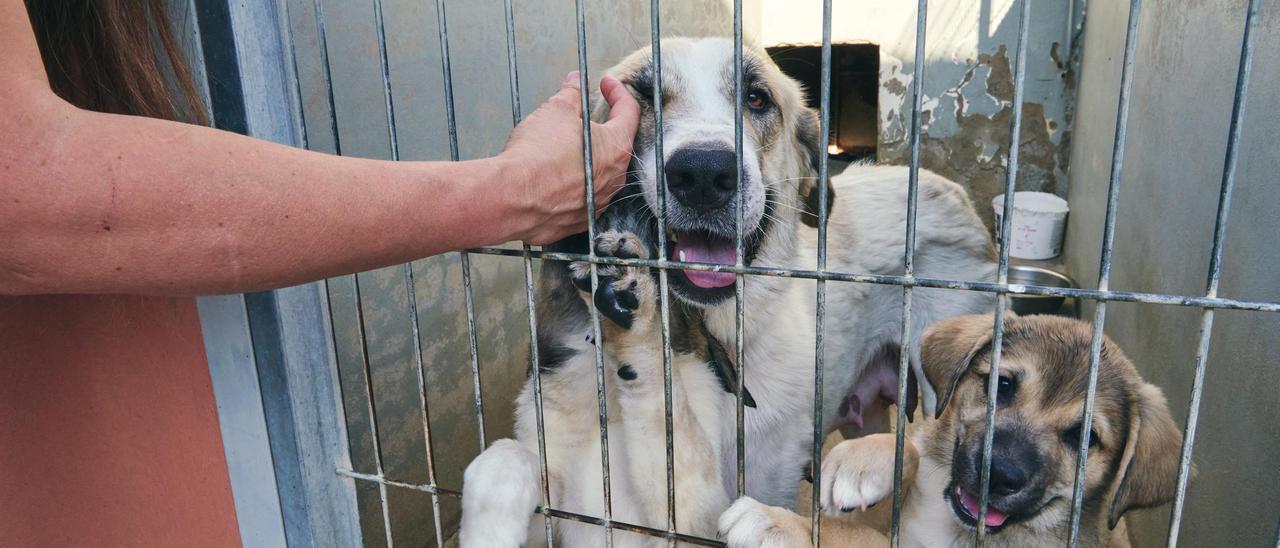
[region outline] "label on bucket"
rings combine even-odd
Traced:
[[[1038,260],[1050,259],[1060,255],[1068,209],[1066,201],[1052,194],[1036,192],[1016,192],[1014,196],[1013,215],[1008,243],[1011,257]],[[993,199],[992,204],[995,211],[997,235],[1003,225],[1002,213],[1004,196],[1000,195]]]

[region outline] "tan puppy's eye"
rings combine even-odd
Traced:
[[[1016,376],[1008,375],[1001,375],[998,377],[997,394],[997,403],[1000,405],[1007,405],[1012,402],[1016,394],[1018,387],[1018,380]],[[979,375],[982,378],[984,394],[989,393],[989,386],[990,378],[989,374]]]
[[[1063,443],[1073,449],[1079,449],[1082,430],[1081,426],[1079,423],[1063,431],[1061,435]],[[1091,449],[1101,445],[1100,437],[1096,429],[1091,428],[1089,432],[1089,446]]]
[[[769,97],[764,91],[754,90],[747,93],[745,100],[747,106],[754,110],[763,110],[769,103]]]

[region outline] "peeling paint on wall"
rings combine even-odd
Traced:
[[[965,185],[988,227],[993,223],[993,211],[986,203],[1002,191],[1007,170],[1013,105],[1012,61],[1016,53],[1019,11],[1015,0],[954,0],[929,6],[925,56],[915,59],[915,3],[848,0],[833,5],[833,43],[873,43],[880,47],[879,137],[877,159],[881,163],[904,164],[908,162],[912,78],[915,62],[924,62],[921,150],[922,166]],[[1079,19],[1069,12],[1076,3],[1050,3],[1032,5],[1028,35],[1018,189],[1066,194],[1071,122],[1076,80],[1071,61],[1078,46],[1066,47],[1062,43],[1080,44],[1075,34]],[[821,3],[817,0],[761,0],[763,14],[758,32],[765,47],[778,43],[819,45]]]
[[[1009,48],[999,44],[993,51],[942,70],[926,71],[926,90],[922,100],[921,125],[921,159],[923,167],[956,181],[967,187],[985,222],[991,227],[994,213],[984,205],[1003,191],[1007,175],[1014,86]],[[1058,87],[1054,95],[1061,100],[1053,104],[1024,99],[1018,183],[1018,189],[1064,194],[1070,135],[1066,104],[1074,79],[1068,71],[1059,81],[1026,79],[1025,99],[1045,94],[1030,93],[1032,87]],[[878,162],[904,165],[910,159],[909,137],[912,75],[901,60],[886,56],[881,62],[880,120],[881,124]],[[1055,42],[1051,48],[1053,66],[1061,66]],[[940,93],[930,96],[928,89],[941,89]]]

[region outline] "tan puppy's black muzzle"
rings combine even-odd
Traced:
[[[1045,459],[1035,442],[1035,437],[1019,426],[997,426],[993,437],[989,486],[989,501],[986,519],[987,529],[994,532],[1007,525],[1032,518],[1044,507],[1049,475],[1044,473]],[[983,432],[971,432],[967,443],[957,443],[953,456],[951,471],[952,479],[947,491],[947,497],[956,516],[967,525],[976,526],[980,510],[978,494],[981,490],[981,479]]]

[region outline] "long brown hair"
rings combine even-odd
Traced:
[[[104,112],[136,115],[206,124],[208,118],[192,75],[167,13],[164,0],[25,0],[52,89],[61,97],[82,108]]]

